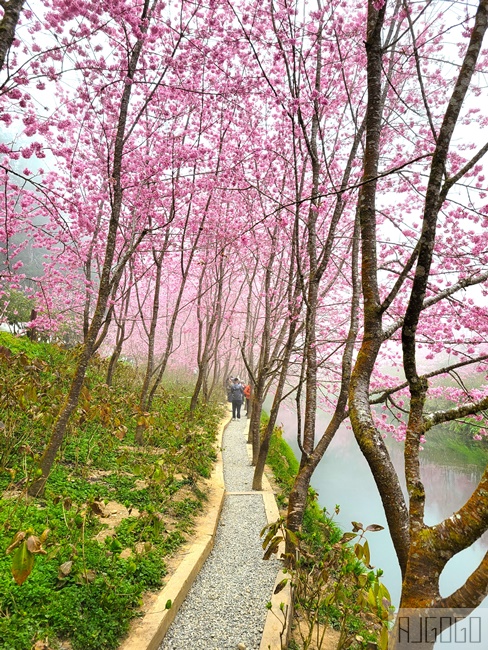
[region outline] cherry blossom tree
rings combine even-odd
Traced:
[[[461,140],[459,127],[473,125],[477,108],[460,109],[473,74],[484,70],[485,58],[479,55],[483,29],[484,3],[480,3],[475,30],[471,31],[469,9],[461,19],[459,81],[452,80],[454,101],[446,108],[446,68],[437,60],[445,45],[444,37],[454,29],[453,14],[442,16],[441,7],[415,8],[407,3],[391,5],[370,2],[368,17],[325,6],[300,22],[295,6],[288,3],[273,5],[270,12],[249,3],[236,17],[268,91],[290,120],[297,150],[310,164],[310,175],[306,179],[308,213],[303,209],[299,218],[306,336],[303,342],[303,368],[298,385],[305,387],[303,430],[298,420],[302,457],[299,475],[290,496],[288,523],[292,529],[299,527],[310,477],[339,425],[350,414],[353,427],[379,487],[402,568],[407,571],[408,559],[417,553],[410,545],[410,526],[418,529],[416,540],[429,538],[426,525],[410,518],[400,486],[382,439],[382,429],[394,429],[397,437],[403,435],[405,423],[383,426],[371,406],[375,401],[395,405],[395,393],[409,387],[411,420],[407,429],[406,467],[412,513],[416,500],[424,501],[418,470],[418,448],[423,434],[436,423],[480,412],[486,405],[485,392],[449,392],[460,403],[450,411],[430,416],[424,409],[427,386],[424,375],[418,380],[417,359],[419,346],[432,358],[447,352],[466,356],[460,363],[443,364],[430,376],[439,376],[469,364],[483,372],[485,334],[483,310],[468,300],[464,305],[453,297],[469,287],[486,281],[483,233],[479,225],[484,216],[482,160],[486,145],[470,157],[464,153],[475,146],[475,141]],[[335,356],[330,353],[333,329],[326,313],[327,291],[349,312],[349,324],[343,328]],[[333,417],[324,435],[315,443],[316,381],[328,382],[327,399]],[[470,604],[484,595],[482,566],[448,604],[469,595]],[[399,385],[378,371],[378,363],[402,363],[408,383]],[[341,85],[336,82],[324,101],[324,79],[334,79],[332,60],[341,61]],[[473,506],[479,511],[483,481],[460,516],[466,525]],[[468,545],[485,529],[484,517],[478,517],[461,547]],[[426,584],[438,595],[438,566],[432,572],[424,567]],[[350,132],[341,125],[330,126],[342,107],[348,111]],[[361,274],[364,305],[360,305],[357,267],[359,239],[361,243]],[[411,572],[411,583],[404,590],[404,603],[417,602],[407,594],[420,588]],[[329,132],[342,135],[326,157]],[[435,546],[452,545],[441,566],[454,550],[454,535]],[[345,261],[335,278],[332,261],[339,256]],[[402,328],[403,362],[397,348],[398,330]],[[338,244],[337,231],[351,243],[342,249]],[[355,225],[356,190],[359,188],[358,231]],[[421,564],[429,565],[427,549],[417,556]],[[449,147],[455,127],[459,144]],[[440,540],[446,524],[432,533]],[[466,202],[457,187],[467,185]],[[361,345],[355,353],[355,341],[359,332]],[[421,405],[414,413],[416,391]],[[449,192],[459,193],[446,205]],[[351,278],[338,287],[337,278]],[[482,92],[473,81],[473,93]],[[333,379],[340,367],[340,382]]]
[[[274,104],[275,124],[284,119],[288,128],[283,131],[280,155],[289,162],[293,170],[286,182],[286,198],[279,201],[290,209],[293,225],[291,231],[296,252],[297,295],[289,295],[291,324],[298,316],[292,304],[299,303],[303,312],[299,317],[303,324],[299,340],[301,347],[297,377],[298,440],[301,453],[300,471],[290,494],[287,521],[289,528],[296,530],[301,526],[311,475],[346,414],[349,373],[357,328],[357,299],[351,300],[351,292],[357,296],[356,281],[351,279],[356,263],[350,261],[355,239],[355,190],[348,187],[359,178],[364,106],[364,54],[358,47],[360,18],[356,12],[338,11],[331,5],[305,11],[302,17],[298,3],[272,2],[269,11],[256,4],[246,7],[248,13],[236,13],[268,93]],[[335,415],[319,443],[314,440],[319,381],[336,387],[336,366],[344,367],[338,389],[328,390],[328,398]],[[329,305],[340,304],[350,313],[349,325],[341,328],[341,343],[325,312],[332,314]],[[285,356],[291,355],[295,333],[287,340]],[[283,376],[278,385],[282,391]]]
[[[463,17],[463,41],[453,76],[439,70],[429,81],[433,92],[426,93],[430,39],[437,34],[443,18],[430,16],[424,22],[411,6],[403,5],[407,24],[403,37],[403,55],[409,47],[417,67],[416,82],[422,98],[414,110],[423,114],[421,148],[417,139],[411,142],[411,152],[425,148],[430,156],[412,174],[400,175],[398,184],[382,181],[385,152],[392,144],[393,120],[385,120],[388,100],[382,101],[383,88],[392,82],[384,74],[383,58],[389,46],[385,41],[388,4],[369,2],[366,43],[368,82],[368,99],[363,176],[359,202],[362,259],[361,274],[364,313],[362,340],[353,371],[349,394],[350,418],[359,446],[369,464],[380,493],[403,576],[401,607],[473,608],[485,597],[487,585],[487,556],[462,586],[449,596],[440,597],[439,577],[448,560],[478,539],[487,528],[486,471],[470,499],[453,516],[430,527],[424,521],[425,493],[420,474],[419,456],[422,439],[434,425],[481,412],[488,404],[487,389],[446,391],[456,402],[450,410],[433,410],[426,400],[437,391],[429,388],[429,380],[468,365],[486,374],[485,316],[469,300],[459,301],[454,298],[469,286],[485,284],[488,276],[484,246],[472,247],[473,227],[484,213],[483,192],[477,192],[478,164],[488,149],[470,139],[470,130],[458,128],[471,120],[472,113],[465,106],[471,85],[476,93],[477,73],[485,70],[487,60],[481,49],[487,28],[488,6],[483,0]],[[413,230],[409,222],[401,227],[403,246],[380,246],[382,227],[382,197],[393,185],[400,195],[408,190],[411,216],[417,213],[421,228]],[[405,435],[405,472],[408,495],[408,506],[383,439],[381,423],[376,417],[370,402],[396,403],[405,413],[395,426],[398,437]],[[375,378],[375,367],[384,349],[399,343],[396,333],[400,330],[405,384],[394,380],[380,391],[382,377]],[[437,360],[437,370],[421,373],[422,346],[429,349],[428,356]],[[399,203],[384,209],[398,226],[405,217],[398,213]],[[461,204],[460,182],[468,186],[466,194],[479,193],[477,198]],[[445,351],[462,356],[459,362],[445,364]],[[418,202],[409,194],[412,186],[418,191]],[[404,403],[399,395],[406,386],[408,398]],[[464,330],[461,337],[454,334],[461,323]],[[452,241],[455,236],[459,247],[453,252]],[[398,97],[399,88],[391,89]]]
[[[52,331],[73,322],[82,343],[79,366],[29,492],[41,494],[79,397],[87,367],[95,351],[114,347],[107,380],[111,381],[116,361],[130,345],[144,366],[139,408],[142,415],[148,411],[171,359],[196,374],[191,409],[227,379],[230,369],[245,369],[254,386],[250,435],[256,467],[254,487],[259,490],[269,439],[283,395],[295,390],[300,468],[288,501],[288,527],[300,529],[312,475],[341,423],[348,418],[377,483],[404,578],[402,605],[474,606],[486,591],[486,559],[455,595],[439,597],[438,576],[447,561],[486,530],[485,478],[454,518],[429,527],[424,523],[424,494],[419,467],[420,444],[437,423],[476,416],[484,436],[483,410],[488,404],[486,387],[442,386],[434,382],[461,369],[486,374],[488,322],[479,295],[485,296],[488,273],[484,163],[481,130],[488,123],[476,103],[484,96],[486,0],[447,7],[446,3],[372,0],[363,5],[317,1],[314,7],[293,0],[185,2],[169,7],[160,0],[47,1],[39,11],[5,0],[0,32],[0,120],[4,126],[0,146],[2,183],[1,290],[21,290],[34,300],[37,314],[31,325]],[[404,495],[382,436],[405,438],[405,467],[408,495]],[[28,273],[20,256],[31,246],[43,255],[44,273]],[[272,385],[275,392],[269,427],[262,441],[259,430],[262,403]],[[331,413],[326,430],[316,435],[317,408]],[[452,409],[434,409],[432,399],[442,395],[452,400]],[[387,375],[388,364],[400,369],[405,380]]]
[[[77,50],[82,77],[78,99],[67,104],[69,115],[75,115],[82,126],[81,137],[75,132],[76,139],[62,150],[65,156],[72,156],[74,150],[79,149],[72,170],[71,181],[84,172],[83,156],[88,157],[91,150],[80,146],[92,144],[91,136],[94,126],[98,125],[103,135],[93,157],[86,161],[97,167],[98,160],[103,164],[93,177],[95,181],[90,200],[96,190],[105,212],[99,276],[96,280],[96,301],[80,359],[66,403],[58,417],[51,438],[39,464],[40,476],[29,488],[32,495],[42,492],[57,451],[63,439],[68,421],[76,407],[88,363],[106,333],[124,268],[151,226],[146,219],[150,209],[154,215],[153,201],[154,167],[158,166],[158,158],[151,164],[139,166],[140,143],[146,138],[149,108],[153,103],[158,118],[158,91],[164,91],[163,83],[171,68],[179,66],[175,56],[197,12],[194,6],[182,6],[179,16],[171,20],[163,22],[164,5],[156,0],[152,3],[146,2],[134,8],[118,3],[113,8],[113,14],[103,28],[103,37],[113,44],[111,52],[115,64],[109,64],[104,55],[104,43],[100,47],[100,54],[95,63],[92,58],[93,41],[88,52]],[[154,55],[151,45],[161,38],[164,31],[166,38],[167,51]],[[97,5],[98,14],[89,14],[90,21],[99,26],[102,13]],[[109,82],[113,85],[110,94],[105,91]],[[86,212],[81,212],[79,219],[86,221]],[[88,29],[82,23],[80,30]],[[160,215],[164,222],[164,209]],[[87,102],[90,108],[86,114]],[[88,55],[88,60],[81,58]]]

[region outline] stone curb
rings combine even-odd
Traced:
[[[271,607],[268,611],[263,632],[260,646],[260,650],[281,650],[287,647],[291,632],[291,624],[293,619],[292,598],[292,593],[288,575],[281,570],[277,576],[271,599]],[[263,496],[268,524],[276,521],[280,515],[272,489],[266,476],[263,474]],[[277,593],[273,593],[277,587],[286,577],[288,581],[284,588]],[[277,556],[280,557],[285,551],[285,546],[283,542],[279,545],[279,550]]]
[[[210,478],[210,491],[208,499],[208,505],[204,515],[197,520],[195,534],[197,541],[191,544],[185,545],[178,555],[184,556],[178,567],[143,618],[134,624],[128,636],[119,647],[119,650],[157,650],[187,595],[195,579],[213,547],[216,531],[224,501],[224,486],[222,452],[222,438],[224,430],[230,420],[230,416],[226,416],[220,424],[217,436],[217,460]]]
[[[285,587],[276,594],[274,592],[279,583],[290,576],[279,570],[275,583],[271,600],[271,607],[268,611],[260,645],[260,650],[281,650],[287,647],[291,632],[291,625],[293,618],[291,587],[289,581]],[[277,521],[280,515],[273,491],[266,474],[263,474],[262,483],[262,495],[268,524]],[[279,546],[277,557],[281,556],[286,551],[283,541]],[[252,460],[252,444],[247,444],[248,457]],[[246,440],[248,436],[249,421],[246,428]]]

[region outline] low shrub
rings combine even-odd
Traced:
[[[377,525],[364,526],[358,522],[353,522],[353,531],[344,533],[334,522],[332,516],[318,505],[316,492],[310,487],[301,531],[297,534],[287,529],[283,517],[263,530],[265,557],[277,551],[279,540],[286,540],[288,552],[285,557],[287,577],[280,588],[287,582],[291,583],[294,602],[295,631],[288,650],[307,650],[312,646],[319,649],[323,647],[326,630],[331,628],[338,631],[337,648],[366,648],[370,643],[386,649],[388,641],[387,635],[392,612],[390,595],[381,581],[382,571],[373,569],[370,563],[370,552],[366,536],[383,528]],[[281,429],[276,428],[271,441],[268,461],[280,489],[276,499],[284,507],[298,469],[298,463],[290,447],[283,438]],[[335,515],[340,511],[336,505]]]

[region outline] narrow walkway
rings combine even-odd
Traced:
[[[267,523],[262,494],[251,490],[253,470],[248,457],[246,446],[246,418],[230,422],[223,435],[223,460],[226,495],[214,547],[169,630],[159,650],[189,650],[194,647],[200,650],[258,650],[267,612],[266,605],[270,600],[280,563],[276,560],[263,561],[260,532]]]

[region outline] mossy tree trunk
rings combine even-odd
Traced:
[[[449,146],[471,78],[475,70],[487,26],[488,0],[482,0],[479,4],[469,43],[435,143],[425,201],[421,236],[392,291],[381,301],[378,286],[378,268],[376,256],[376,185],[382,117],[381,87],[383,46],[380,40],[385,6],[377,10],[373,2],[369,2],[366,49],[367,53],[368,95],[366,142],[359,212],[361,226],[363,310],[363,339],[352,374],[349,396],[350,419],[357,441],[370,467],[381,497],[403,578],[400,609],[437,608],[444,609],[465,608],[465,613],[482,602],[488,587],[488,554],[458,590],[446,597],[440,597],[439,577],[448,561],[477,540],[488,527],[488,474],[487,470],[470,498],[454,515],[434,526],[427,526],[424,520],[425,492],[420,473],[419,453],[422,436],[433,426],[479,412],[488,405],[488,398],[434,413],[426,412],[425,405],[428,387],[427,377],[417,374],[417,329],[422,311],[435,302],[426,299],[437,229],[438,215],[450,189],[458,179],[476,163],[477,155],[461,170],[459,178],[447,178],[445,173]],[[405,474],[409,501],[408,508],[396,473],[382,438],[374,423],[371,407],[370,380],[380,347],[392,333],[392,329],[384,331],[381,318],[416,265],[406,313],[397,326],[402,328],[403,367],[410,392],[410,399],[405,447]],[[433,646],[429,641],[422,648]],[[393,634],[392,649],[396,641]]]

